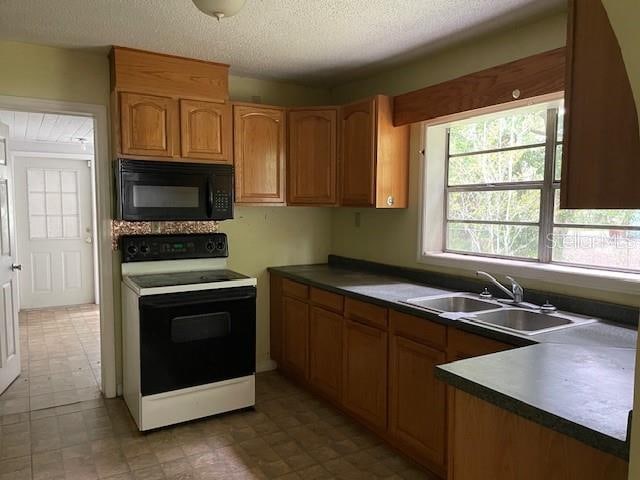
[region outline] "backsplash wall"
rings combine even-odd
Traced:
[[[112,220],[111,224],[112,240],[112,250],[118,250],[119,238],[124,235],[141,235],[164,234],[184,234],[207,233],[214,233],[218,231],[219,225],[217,221],[153,221],[134,222],[118,220]]]

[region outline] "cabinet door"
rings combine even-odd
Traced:
[[[130,93],[120,93],[120,124],[121,150],[123,154],[162,157],[172,157],[174,152],[174,143],[177,132],[176,115],[176,103],[172,98]]]
[[[345,320],[343,347],[343,383],[342,387],[343,405],[353,413],[379,430],[386,430],[387,422],[387,332],[348,320]]]
[[[375,206],[375,100],[371,99],[341,107],[341,153],[340,157],[341,175],[340,201],[341,205],[361,206]]]
[[[393,437],[412,452],[443,469],[445,468],[445,446],[446,390],[445,385],[435,378],[435,367],[446,362],[446,353],[399,336],[391,335],[390,340],[389,384],[389,429]]]
[[[289,112],[289,154],[287,174],[288,178],[288,203],[296,205],[335,205],[337,201],[337,186],[336,182],[337,162],[337,109],[324,109],[322,110],[295,110]]]
[[[335,400],[340,398],[342,375],[342,342],[343,320],[342,316],[317,307],[312,307],[310,320],[309,345],[310,366],[309,371],[309,380],[312,385],[329,397]]]
[[[232,162],[231,148],[232,140],[232,117],[230,104],[218,103],[180,99],[181,149],[182,157],[228,163]]]
[[[567,37],[567,78],[565,90],[565,121],[560,203],[562,208],[640,208],[640,190],[637,186],[637,180],[640,176],[640,139],[637,113],[631,86],[617,39],[601,0],[584,1],[572,0],[569,9],[569,29]]]
[[[306,379],[308,370],[308,359],[309,317],[309,308],[307,303],[296,299],[284,296],[283,299],[283,307],[282,314],[283,322],[282,363],[285,370],[299,377]]]
[[[254,106],[239,105],[234,107],[234,156],[236,191],[236,203],[284,203],[285,141],[285,113],[282,109],[266,108]]]
[[[269,299],[270,305],[270,355],[272,359],[280,365],[282,361],[283,320],[283,308],[282,285],[282,277],[270,272],[270,295]]]
[[[447,361],[454,361],[494,353],[510,349],[515,347],[494,340],[460,330],[451,326],[448,330],[448,346]]]

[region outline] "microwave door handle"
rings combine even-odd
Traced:
[[[207,182],[207,190],[206,194],[207,198],[207,204],[206,209],[207,217],[211,218],[213,216],[214,198],[213,187],[213,183],[211,178],[209,175]]]

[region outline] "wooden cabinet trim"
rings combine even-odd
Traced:
[[[305,300],[309,298],[309,287],[301,283],[290,280],[286,278],[283,278],[282,283],[282,290],[284,295],[293,297]]]
[[[425,319],[393,310],[389,310],[389,330],[390,334],[402,336],[417,342],[444,350],[447,346],[447,327]]]
[[[324,308],[338,313],[342,313],[344,309],[344,297],[340,295],[317,288],[311,286],[310,295],[311,302]]]
[[[229,99],[228,88],[228,77],[229,65],[218,63],[151,52],[116,46],[110,52],[111,80],[111,90],[143,92],[150,94],[174,97],[190,97],[194,99],[225,102]]]
[[[347,297],[345,301],[345,317],[358,322],[363,323],[380,329],[387,330],[387,308],[382,307]]]
[[[520,90],[520,100],[563,91],[565,87],[565,48],[562,47],[497,66],[394,97],[393,124],[397,126],[419,122],[454,114],[514,101],[512,93],[515,89]]]

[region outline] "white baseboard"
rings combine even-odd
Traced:
[[[276,362],[269,358],[264,358],[266,359],[260,359],[257,361],[256,368],[256,373],[263,372],[274,370],[278,367],[277,366]]]

